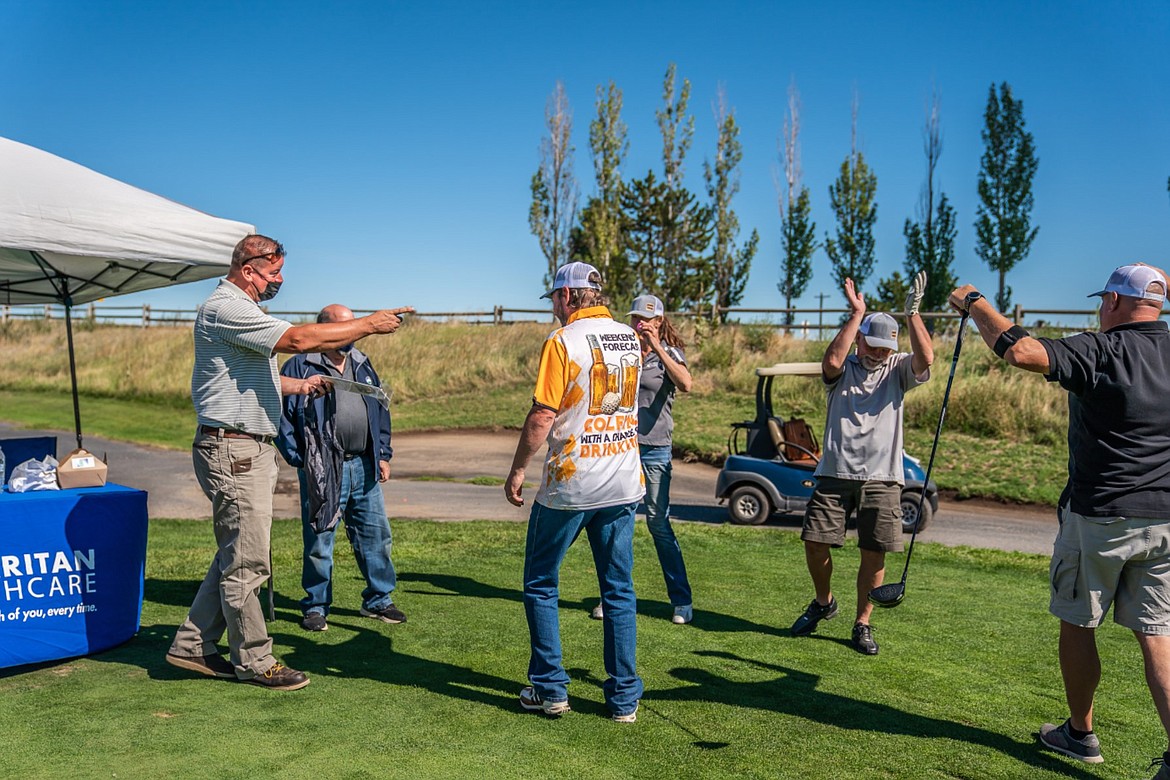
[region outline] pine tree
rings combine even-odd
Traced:
[[[1005,284],[1006,274],[1027,256],[1039,228],[1030,226],[1033,205],[1032,182],[1038,166],[1033,137],[1025,128],[1022,101],[1014,99],[1010,86],[1005,82],[1000,85],[998,96],[994,84],[990,87],[982,136],[985,148],[981,161],[978,183],[980,204],[977,208],[975,253],[998,275],[999,282],[995,305],[1003,313],[1011,308],[1012,289]]]

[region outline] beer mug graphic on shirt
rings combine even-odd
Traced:
[[[592,363],[589,374],[589,397],[588,414],[595,415],[601,413],[603,400],[608,390],[608,369],[605,363],[604,356],[599,341],[595,335],[589,334],[586,338],[592,353]]]
[[[626,412],[632,412],[637,402],[639,375],[639,361],[637,356],[633,354],[626,354],[621,357],[621,398],[619,411]]]

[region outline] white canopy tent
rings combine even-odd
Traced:
[[[0,304],[58,303],[65,305],[76,429],[79,448],[81,436],[71,322],[71,307],[107,297],[210,278],[227,273],[234,245],[255,228],[245,223],[217,218],[134,187],[38,149],[0,137]]]

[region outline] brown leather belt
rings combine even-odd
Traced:
[[[250,439],[262,443],[271,443],[274,437],[264,435],[248,433],[248,432],[205,425],[201,425],[199,429],[201,433],[223,438],[246,439]]]

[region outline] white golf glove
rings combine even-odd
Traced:
[[[919,308],[925,292],[927,281],[927,275],[925,270],[921,270],[914,278],[906,297],[904,307],[905,314],[908,319],[913,316],[919,314]]]

